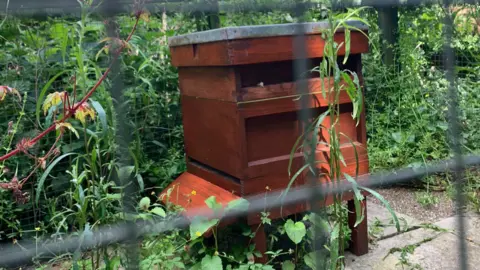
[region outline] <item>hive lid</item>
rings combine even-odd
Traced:
[[[278,36],[289,36],[302,33],[307,34],[316,34],[321,32],[328,27],[328,22],[322,21],[323,22],[303,23],[298,23],[276,24],[250,26],[228,27],[204,31],[170,37],[168,41],[170,47],[193,44],[232,40]],[[369,28],[364,23],[355,20],[351,20],[346,23],[361,30],[366,30]]]

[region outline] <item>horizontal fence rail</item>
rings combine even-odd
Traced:
[[[158,0],[145,0],[143,7],[151,13],[168,12],[181,12],[185,13],[196,12],[216,12],[220,11],[229,13],[255,11],[259,12],[276,11],[293,11],[300,5],[306,8],[320,8],[322,5],[322,0],[314,0],[301,2],[290,0],[273,0],[269,1],[265,0],[212,1],[202,0],[195,1],[175,0],[170,1]],[[68,1],[55,0],[39,1],[25,0],[21,1],[5,0],[0,0],[0,14],[8,14],[18,16],[28,16],[42,15],[59,16],[68,14],[79,15],[81,8],[75,0]],[[332,8],[339,9],[353,7],[372,7],[376,8],[395,7],[412,7],[434,5],[443,5],[443,0],[410,0],[406,1],[400,0],[339,0],[337,1],[332,1]],[[109,10],[113,15],[131,13],[133,5],[131,0],[121,0],[115,5],[107,5],[108,1],[104,1],[93,6],[92,11],[96,9]],[[462,1],[453,1],[450,5],[473,4],[479,4],[480,0],[466,0]]]

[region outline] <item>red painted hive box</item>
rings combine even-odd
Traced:
[[[284,24],[247,27],[223,28],[174,37],[169,40],[173,65],[178,67],[187,165],[187,171],[174,184],[181,182],[209,183],[221,188],[235,197],[253,195],[266,192],[266,186],[273,190],[286,188],[290,180],[288,169],[290,153],[295,142],[304,130],[298,118],[301,105],[294,77],[294,42],[295,24]],[[368,158],[366,148],[366,131],[364,114],[358,126],[352,116],[353,107],[346,92],[340,95],[341,110],[340,131],[352,139],[357,146],[359,174],[368,174]],[[320,34],[326,23],[306,23],[304,27],[309,69],[316,67],[322,60],[325,42]],[[363,33],[352,31],[350,55],[347,62],[340,67],[355,71],[362,83],[361,54],[368,52],[368,39]],[[320,79],[318,73],[312,73],[308,83],[310,93],[300,98],[308,99],[309,109],[315,118],[326,109],[327,103],[320,91]],[[343,170],[353,175],[357,166],[354,148],[345,137],[341,142],[343,154],[347,165]],[[283,209],[285,215],[307,210],[306,203],[298,206]],[[293,172],[304,164],[302,153],[296,153]],[[317,148],[318,159],[328,159],[328,150]],[[334,38],[340,43],[344,40],[344,33],[339,31]],[[357,22],[350,22],[366,32],[366,28]],[[196,188],[183,186],[184,194]],[[305,184],[300,177],[294,185]],[[255,216],[250,216],[250,223],[255,223]],[[329,140],[326,131],[322,138]],[[208,189],[202,197],[209,197]],[[276,218],[279,213],[271,212]],[[339,55],[345,54],[341,48]],[[195,181],[185,180],[194,177]],[[328,126],[328,118],[324,124]]]

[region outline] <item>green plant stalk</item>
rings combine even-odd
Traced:
[[[327,44],[325,54],[324,54],[328,60],[327,76],[332,74],[334,83],[332,91],[328,91],[328,105],[330,113],[329,115],[330,121],[330,127],[328,128],[329,140],[329,163],[330,169],[329,176],[330,182],[334,185],[340,181],[339,172],[340,168],[339,163],[339,153],[340,149],[338,144],[338,140],[336,128],[339,114],[339,104],[338,99],[340,90],[339,83],[340,74],[338,74],[337,63],[336,64],[337,56],[335,46],[334,37],[336,29],[331,13],[329,17],[328,15],[329,28],[326,33],[326,42]],[[333,215],[335,218],[335,222],[338,222],[339,226],[339,239],[332,239],[332,241],[339,241],[338,245],[339,245],[338,249],[341,253],[343,250],[343,213],[341,210],[341,195],[334,195],[333,206]],[[336,269],[338,261],[336,255],[331,257],[331,269]],[[333,250],[331,252],[337,255],[337,251]]]
[[[8,146],[7,145],[6,150],[8,153],[11,149],[11,145],[12,147],[13,140],[18,130],[18,128],[22,119],[25,115],[25,109],[27,97],[27,96],[26,92],[24,95],[23,102],[19,116],[15,124],[13,129],[12,134],[10,134]],[[2,163],[2,169],[5,165],[5,160],[3,160]],[[0,173],[0,177],[4,176],[3,175],[3,169]]]
[[[85,66],[83,52],[82,47],[83,39],[85,32],[85,27],[87,16],[87,11],[84,4],[81,4],[81,12],[80,29],[78,34],[79,36],[78,40],[77,55],[77,62],[79,66],[80,75],[81,79],[82,77],[83,85],[82,89],[86,89],[86,81]]]
[[[332,185],[336,185],[340,183],[342,179],[341,168],[341,163],[344,162],[341,150],[337,127],[340,117],[340,95],[342,88],[340,81],[345,72],[340,70],[337,63],[338,51],[342,46],[345,46],[345,58],[344,62],[346,62],[349,52],[350,44],[346,37],[347,44],[343,43],[339,45],[335,43],[334,37],[339,27],[356,12],[349,14],[345,18],[341,19],[335,18],[330,10],[328,17],[329,27],[324,33],[326,45],[324,51],[324,60],[326,65],[322,65],[319,69],[322,78],[325,76],[333,76],[333,87],[329,87],[328,96],[328,106],[330,125],[327,129],[329,136],[329,140],[328,144],[330,153],[328,162],[330,169],[328,176]],[[342,205],[342,200],[343,194],[335,194],[333,197],[333,212],[334,222],[338,229],[337,235],[331,239],[331,246],[330,250],[331,254],[331,269],[341,268],[344,263],[343,255],[346,235],[345,234],[344,221],[346,217]],[[314,138],[311,145],[312,150],[316,151],[316,145],[319,143],[316,138],[317,134],[313,134]],[[362,99],[352,97],[352,103],[361,102]],[[360,117],[358,113],[352,117]],[[357,104],[357,108],[362,109]],[[344,31],[351,31],[347,29]]]

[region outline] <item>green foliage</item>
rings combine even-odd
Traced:
[[[303,222],[294,222],[290,219],[288,220],[287,220],[284,226],[285,226],[285,230],[288,236],[295,244],[299,244],[302,241],[306,234],[306,230],[305,226]]]
[[[171,66],[167,37],[194,31],[198,22],[187,14],[155,14],[139,26],[130,43],[128,53],[121,57],[125,100],[127,125],[133,139],[127,150],[135,165],[124,164],[113,155],[120,147],[116,142],[117,129],[116,102],[109,93],[110,79],[101,85],[88,102],[95,113],[93,119],[80,117],[69,126],[62,126],[75,132],[66,134],[58,143],[59,156],[46,161],[45,166],[35,171],[31,179],[30,203],[22,204],[15,202],[10,191],[0,189],[0,241],[38,235],[37,226],[44,233],[59,237],[66,233],[90,233],[100,225],[112,223],[123,219],[162,220],[174,215],[155,198],[156,188],[163,189],[174,178],[185,170],[177,71]],[[405,166],[416,167],[449,156],[446,112],[449,102],[447,95],[448,86],[440,59],[442,51],[442,9],[436,6],[419,9],[400,10],[400,41],[396,49],[398,67],[385,67],[381,62],[381,43],[375,10],[350,10],[345,14],[333,14],[323,5],[317,9],[309,11],[303,20],[312,21],[328,18],[332,26],[324,35],[328,44],[322,64],[315,70],[321,78],[334,76],[334,85],[322,85],[323,96],[339,90],[340,79],[346,82],[345,89],[354,106],[352,116],[357,122],[362,111],[367,112],[368,144],[371,171],[388,170]],[[85,12],[80,19],[65,17],[39,21],[9,17],[0,27],[0,62],[5,68],[0,73],[0,83],[18,90],[22,101],[4,93],[7,88],[1,87],[0,146],[3,154],[11,150],[24,137],[32,137],[58,119],[64,102],[53,93],[75,92],[80,98],[99,80],[110,60],[102,40],[106,35],[103,23]],[[261,213],[262,224],[276,229],[269,237],[269,263],[262,265],[253,261],[261,256],[250,241],[257,231],[246,228],[241,235],[247,238],[247,242],[236,249],[229,249],[219,242],[221,238],[218,226],[224,211],[248,210],[248,201],[238,200],[222,207],[213,196],[204,201],[219,216],[214,219],[196,217],[187,231],[176,230],[160,235],[149,235],[141,242],[141,269],[271,269],[336,268],[342,265],[342,255],[351,234],[346,222],[347,210],[338,200],[322,215],[308,214],[301,221],[290,219],[279,225],[270,219],[268,208]],[[480,37],[473,27],[457,16],[453,46],[463,62],[457,64],[462,126],[463,130],[462,146],[466,152],[477,152],[480,147],[479,122],[476,117],[480,104],[478,56]],[[349,55],[351,29],[345,30],[345,44],[336,44],[331,34],[344,25],[346,19],[367,20],[372,52],[363,56],[363,73],[367,89],[364,97],[360,91],[358,75],[348,70],[341,70],[337,62],[336,49],[343,45]],[[239,12],[221,16],[223,26],[296,22],[300,20],[287,12]],[[91,269],[117,269],[128,262],[123,253],[109,254],[105,248],[89,253],[83,261],[75,255],[73,264],[65,267]],[[15,176],[25,177],[35,168],[28,156],[17,156],[0,164],[0,183],[6,183]],[[136,196],[138,213],[125,216],[118,214],[123,207],[121,183],[115,180],[130,177],[140,192]],[[327,111],[318,117],[294,145],[292,153],[324,142],[306,140],[308,133],[318,133],[324,120],[338,113],[333,102]],[[332,181],[340,181],[340,176],[336,174],[344,160],[339,150],[339,137],[344,135],[335,133],[335,124],[327,131],[330,135]],[[356,185],[356,175],[342,175],[353,184],[356,212],[363,213],[360,190],[367,190],[387,206],[398,229],[398,220],[387,202],[376,192]],[[480,210],[478,173],[467,172],[465,193],[471,205]],[[32,155],[43,156],[58,136],[58,132],[47,137],[29,151]],[[119,36],[126,37],[135,22],[130,16],[120,16],[117,20],[120,27]],[[417,193],[417,200],[424,205],[435,203],[435,196],[428,190]],[[449,174],[441,177],[424,178],[425,185],[449,185]],[[302,173],[313,170],[311,165],[321,163],[315,160],[296,172],[289,171],[292,180],[286,191]],[[315,246],[316,240],[325,236],[314,235],[317,228],[327,233],[328,239],[322,247]],[[293,248],[275,248],[283,236]],[[212,239],[204,239],[204,233],[212,231]],[[324,258],[321,266],[316,265],[317,256]],[[365,217],[359,214],[355,223],[360,223]],[[113,246],[115,251],[121,251],[124,246]],[[41,214],[29,219],[33,212]]]
[[[439,202],[439,198],[434,195],[431,191],[419,191],[415,193],[415,195],[417,202],[421,204],[422,206],[427,207],[437,204]]]
[[[444,39],[442,35],[444,10],[438,6],[426,7],[401,12],[399,24],[400,40],[395,48],[397,63],[396,67],[387,67],[381,64],[381,51],[375,50],[365,56],[364,65],[364,72],[367,89],[366,96],[368,134],[369,138],[369,152],[372,171],[385,170],[407,166],[414,166],[449,157],[449,154],[446,113],[449,103],[447,94],[448,86],[443,69],[442,52]],[[462,127],[464,133],[462,143],[465,153],[478,151],[477,134],[472,130],[477,129],[478,123],[472,113],[477,106],[476,97],[478,93],[477,78],[470,72],[477,68],[478,60],[475,55],[479,48],[471,45],[479,43],[479,35],[467,27],[457,24],[454,33],[453,45],[457,55],[457,86],[459,91]],[[372,45],[376,48],[380,47],[381,41],[377,27],[374,23],[377,18],[375,11],[365,15],[372,24],[372,29],[369,33]],[[457,16],[456,21],[466,16]]]
[[[207,255],[202,259],[201,264],[201,269],[204,270],[210,269],[215,270],[221,270],[223,269],[222,262],[221,258],[218,256],[213,256]]]
[[[110,60],[107,55],[97,53],[104,46],[98,42],[106,35],[103,23],[85,12],[80,19],[68,18],[48,18],[45,22],[10,17],[2,27],[0,62],[11,67],[0,73],[1,84],[12,86],[26,96],[24,110],[19,117],[21,111],[15,100],[9,97],[2,102],[2,117],[0,121],[0,132],[5,135],[10,121],[19,121],[11,137],[2,137],[3,154],[12,149],[19,139],[34,136],[51,124],[55,113],[61,111],[63,103],[58,93],[64,90],[71,94],[76,91],[78,101],[99,79]],[[184,170],[184,164],[181,119],[178,97],[178,75],[170,63],[166,37],[192,30],[193,21],[182,15],[174,15],[163,21],[161,17],[152,16],[148,24],[141,23],[132,39],[129,54],[122,56],[126,101],[131,105],[127,116],[129,128],[133,131],[133,140],[129,150],[135,163],[132,173],[141,191],[153,186],[164,187],[176,176]],[[120,200],[118,183],[113,182],[123,167],[113,155],[118,147],[115,142],[116,122],[114,102],[107,89],[108,79],[88,101],[94,111],[87,111],[82,115],[76,115],[82,122],[62,125],[78,134],[78,138],[66,135],[56,144],[63,155],[59,158],[47,161],[46,169],[38,170],[31,178],[35,191],[30,197],[35,199],[23,206],[12,205],[9,191],[0,190],[1,204],[10,205],[12,211],[3,211],[9,222],[0,221],[0,238],[4,237],[4,232],[20,232],[22,227],[31,225],[17,222],[26,209],[32,209],[35,202],[38,211],[49,214],[40,216],[40,221],[49,224],[52,218],[62,221],[60,228],[76,227],[58,213],[65,213],[62,191],[94,194],[93,204],[85,203],[86,213],[92,213],[99,201],[104,201],[99,190],[104,190],[110,199]],[[2,168],[18,168],[18,177],[24,177],[32,171],[25,156],[18,156],[6,161]],[[42,156],[55,141],[55,136],[48,136],[29,151],[34,155]],[[121,37],[126,37],[135,21],[129,16],[118,17]],[[70,177],[69,172],[82,171],[81,178],[88,179],[77,185],[79,179]],[[15,171],[10,170],[2,175],[2,181],[9,181]],[[118,205],[113,208],[102,208],[102,213],[118,211]],[[101,216],[86,219],[95,225]],[[87,115],[94,116],[94,121],[88,121]],[[162,216],[161,209],[151,210]],[[9,237],[14,237],[17,233],[9,233]],[[15,211],[16,206],[23,211]]]

